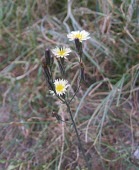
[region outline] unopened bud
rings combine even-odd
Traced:
[[[47,49],[45,51],[45,59],[48,66],[50,65],[51,56],[50,55],[50,51],[51,50]]]
[[[50,49],[46,49],[45,52],[45,60],[47,65],[51,67],[53,65],[54,59],[52,55],[51,54]]]
[[[42,65],[45,75],[45,77],[49,80],[51,77],[49,69],[44,59],[42,61]]]

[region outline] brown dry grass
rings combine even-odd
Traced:
[[[82,86],[71,106],[85,149],[89,156],[92,163],[92,169],[103,170],[139,170],[139,164],[137,151],[139,140],[139,91],[139,67],[138,63],[139,39],[138,0],[124,1],[98,0],[92,2],[91,0],[73,1],[37,0],[19,1],[1,0],[0,5],[0,103],[0,170],[66,170],[83,169],[84,165],[84,161],[78,150],[76,137],[72,128],[67,124],[63,124],[56,121],[50,114],[53,110],[59,113],[64,117],[69,117],[65,107],[55,98],[50,95],[44,78],[42,73],[41,62],[46,47],[54,48],[55,46],[67,44],[75,51],[74,44],[69,42],[66,36],[69,31],[84,29],[91,33],[91,39],[84,43],[84,58],[86,81]],[[67,63],[67,68],[68,80],[72,85],[72,90],[76,88],[77,65],[77,60],[73,52]],[[60,76],[57,64],[55,64],[54,72],[56,77]]]

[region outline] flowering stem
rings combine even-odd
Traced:
[[[88,170],[91,170],[91,167],[89,165],[88,160],[85,154],[85,151],[82,145],[80,137],[78,133],[78,131],[74,120],[72,114],[69,104],[65,98],[65,103],[66,105],[71,118],[72,123],[75,130],[79,145],[78,146],[80,151],[81,149],[82,154],[87,166]]]

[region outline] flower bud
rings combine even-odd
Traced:
[[[45,60],[47,65],[51,67],[53,65],[54,59],[51,55],[50,49],[46,49],[45,52]]]

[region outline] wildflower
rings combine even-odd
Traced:
[[[89,35],[90,34],[86,31],[85,30],[81,31],[73,31],[66,36],[68,37],[70,41],[72,41],[76,39],[79,39],[80,43],[81,42],[84,40],[86,40],[90,38]]]
[[[68,56],[71,51],[71,49],[70,48],[62,47],[61,48],[57,47],[56,48],[52,50],[52,52],[57,58],[61,57],[62,58],[66,58],[66,56]]]
[[[61,95],[65,94],[66,90],[67,92],[67,87],[69,86],[68,81],[63,79],[57,79],[54,81],[55,89],[56,94],[60,96]],[[54,93],[55,92],[50,90],[50,91],[53,95]]]

